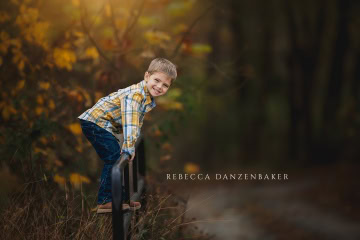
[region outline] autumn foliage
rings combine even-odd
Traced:
[[[52,179],[61,187],[69,180],[76,188],[81,183],[89,183],[96,180],[97,159],[89,160],[90,145],[83,136],[77,118],[84,110],[92,106],[99,98],[128,85],[140,81],[149,61],[156,56],[177,58],[180,63],[183,56],[199,56],[211,52],[211,47],[204,43],[192,43],[190,25],[185,16],[195,4],[194,0],[180,1],[154,0],[150,1],[118,1],[112,0],[96,1],[68,0],[62,1],[12,0],[0,4],[0,69],[1,79],[0,114],[1,118],[0,139],[3,168],[25,181],[44,179]],[[180,85],[175,85],[166,97],[159,99],[160,112],[184,112],[184,104],[181,99],[183,93]],[[162,127],[163,122],[152,122],[148,132],[153,137],[165,140],[166,128]],[[151,115],[145,119],[151,123]]]

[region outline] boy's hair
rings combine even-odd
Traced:
[[[171,78],[172,82],[176,79],[177,75],[177,72],[176,67],[173,63],[166,59],[162,58],[156,58],[152,60],[147,71],[150,75],[156,72],[162,72],[166,74]]]

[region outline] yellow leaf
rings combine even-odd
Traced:
[[[144,33],[144,35],[145,39],[151,44],[155,45],[156,44],[160,44],[166,41],[169,41],[171,38],[167,33],[159,31],[148,31]]]
[[[112,39],[110,38],[107,38],[100,40],[101,44],[105,50],[109,51],[114,49],[116,46],[116,45]]]
[[[43,47],[44,49],[48,49],[48,43],[46,38],[46,34],[48,30],[50,24],[47,22],[37,22],[33,24],[31,30],[31,36],[32,34],[31,42]]]
[[[55,62],[55,65],[60,68],[65,68],[70,71],[71,69],[72,71],[72,64],[76,62],[76,56],[74,52],[68,49],[62,48],[55,48],[53,53],[53,57]]]
[[[182,111],[184,108],[182,103],[177,101],[171,100],[166,97],[163,97],[157,101],[158,105],[162,106],[164,109],[169,110],[177,110]]]
[[[187,30],[187,26],[185,24],[181,23],[181,24],[176,25],[173,30],[173,33],[176,34],[180,34],[186,31]]]
[[[45,137],[41,137],[39,140],[42,144],[46,145],[47,143],[47,139]]]
[[[163,155],[160,159],[160,163],[161,162],[167,161],[171,159],[171,155],[169,154],[164,156]]]
[[[21,72],[23,70],[25,65],[24,60],[20,60],[18,63],[18,68]]]
[[[4,120],[9,120],[10,116],[10,113],[7,107],[5,107],[4,109],[3,107],[2,116]]]
[[[60,167],[64,165],[63,164],[60,160],[56,159],[54,161],[55,165]]]
[[[212,51],[212,47],[210,45],[206,44],[192,44],[191,48],[193,53],[197,55],[203,55],[211,52]]]
[[[82,102],[83,100],[83,96],[79,94],[77,94],[77,100],[78,102]]]
[[[1,31],[0,34],[0,38],[1,42],[0,47],[0,52],[3,52],[1,53],[6,54],[11,43],[10,37],[8,33],[4,31]]]
[[[140,55],[141,57],[146,58],[154,58],[155,56],[155,54],[152,50],[148,49],[146,50],[144,50]]]
[[[50,86],[50,83],[48,82],[39,82],[39,85],[40,89],[48,90]]]
[[[95,60],[98,59],[99,55],[99,54],[96,48],[94,47],[90,47],[86,49],[85,52],[86,57],[87,57],[91,58]]]
[[[16,109],[13,106],[9,105],[5,105],[4,103],[4,107],[2,111],[2,116],[4,119],[5,120],[9,120],[11,115],[11,114],[15,114],[17,113]]]
[[[42,153],[44,155],[48,155],[46,151],[40,148],[36,147],[34,149],[34,153]]]
[[[15,48],[20,49],[22,45],[21,40],[17,38],[12,39],[10,40],[10,44],[14,46]]]
[[[38,116],[42,114],[44,111],[43,107],[37,106],[35,109],[36,116],[37,114]]]
[[[158,129],[157,129],[153,132],[154,136],[158,136],[156,137],[161,136],[162,136],[162,132]]]
[[[10,18],[10,16],[5,12],[1,11],[0,14],[0,23],[3,23],[9,20]]]
[[[170,15],[174,17],[179,17],[185,15],[193,6],[193,2],[195,1],[174,1],[168,5],[167,10]]]
[[[55,142],[57,140],[57,136],[54,134],[52,134],[51,137],[53,142]]]
[[[80,153],[83,151],[82,147],[79,145],[74,148]]]
[[[80,0],[72,0],[72,4],[77,7],[81,6],[80,5]]]
[[[71,173],[70,176],[70,183],[77,189],[79,189],[81,183],[90,183],[90,179],[85,176],[83,176],[77,173]]]
[[[52,110],[56,109],[55,108],[55,104],[53,100],[51,98],[48,103],[48,107]]]
[[[63,177],[57,174],[54,176],[54,181],[60,185],[64,185],[66,183],[66,179]]]
[[[168,151],[172,151],[172,147],[170,143],[169,142],[165,142],[167,143],[164,143],[161,147],[163,150]]]
[[[181,89],[177,88],[172,88],[171,91],[168,92],[167,96],[170,98],[175,99],[181,96],[182,94],[182,93]]]
[[[78,38],[84,38],[84,33],[79,31],[74,31],[73,34]]]
[[[122,29],[126,26],[126,22],[125,19],[121,18],[119,18],[115,20],[115,24],[117,28]]]
[[[17,110],[11,105],[8,106],[10,113],[15,114],[17,113]]]
[[[37,103],[41,105],[43,105],[44,101],[43,97],[41,95],[37,95]]]
[[[186,163],[184,167],[185,174],[186,173],[190,173],[188,174],[194,173],[198,173],[200,169],[198,165],[190,162],[188,163]]]
[[[86,183],[90,183],[90,179],[85,176],[80,176],[82,182]]]
[[[80,135],[82,131],[81,127],[79,123],[71,123],[73,124],[69,124],[68,127],[71,132],[75,135]]]
[[[105,6],[105,15],[108,17],[112,16],[111,15],[111,7],[109,3],[106,3]]]
[[[182,103],[178,102],[173,102],[171,105],[171,109],[178,110],[183,110],[184,108]]]
[[[141,16],[139,19],[139,24],[144,27],[151,26],[152,26],[158,23],[159,22],[159,18],[157,17],[151,17]]]
[[[16,87],[17,90],[21,90],[24,86],[25,84],[25,80],[20,80],[22,81],[19,81]]]

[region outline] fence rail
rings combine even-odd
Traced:
[[[121,154],[121,155],[112,168],[112,214],[113,236],[113,240],[125,240],[127,237],[133,211],[124,212],[122,209],[122,204],[131,201],[139,201],[142,193],[144,191],[145,185],[144,179],[146,166],[145,165],[145,161],[144,140],[142,136],[136,141],[135,159],[129,164],[130,156],[127,154]],[[125,188],[125,196],[123,196],[122,188],[123,184]]]

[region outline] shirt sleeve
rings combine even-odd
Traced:
[[[122,147],[121,153],[128,153],[132,157],[135,153],[135,144],[137,139],[140,134],[140,116],[141,111],[140,109],[142,101],[145,97],[139,93],[128,95],[121,99],[121,118],[123,129],[123,133],[124,141]]]

